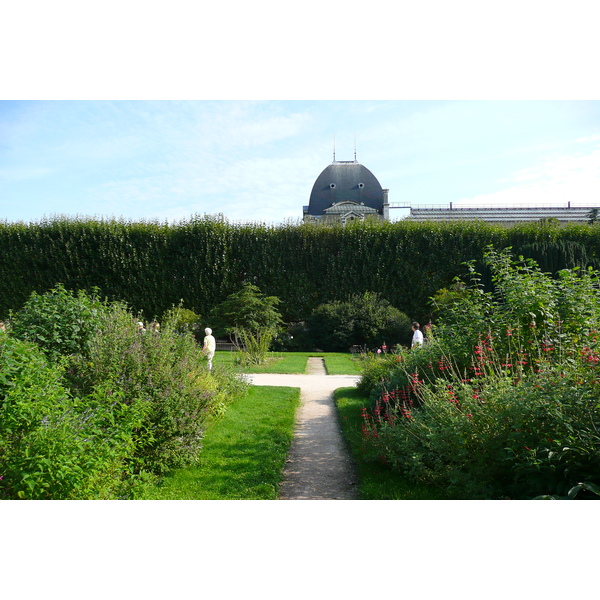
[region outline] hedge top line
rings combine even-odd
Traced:
[[[262,221],[233,221],[219,213],[202,215],[196,214],[171,222],[157,218],[141,219],[110,216],[64,215],[53,215],[30,221],[16,221],[0,220],[0,229],[17,229],[50,228],[66,225],[140,227],[156,228],[169,231],[207,225],[215,226],[219,225],[235,229],[257,228],[267,230],[296,229],[317,231],[331,229],[337,230],[348,228],[383,229],[399,229],[456,228],[460,229],[479,228],[501,230],[540,227],[548,229],[580,227],[588,230],[589,225],[580,221],[563,224],[549,222],[543,219],[535,221],[529,219],[510,224],[491,223],[480,218],[453,220],[444,221],[433,218],[422,220],[408,218],[397,221],[371,220],[361,221],[352,221],[345,224],[333,221],[315,222],[303,221],[299,218],[290,218],[279,223]]]

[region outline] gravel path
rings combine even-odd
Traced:
[[[298,411],[294,436],[288,457],[283,480],[280,486],[280,500],[357,499],[356,488],[357,481],[353,466],[341,434],[337,413],[333,400],[333,390],[342,387],[353,387],[358,381],[360,376],[342,375],[332,376],[326,375],[322,358],[309,358],[306,375],[253,374],[249,376],[253,385],[296,387],[301,388],[301,404]]]

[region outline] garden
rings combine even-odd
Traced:
[[[247,384],[228,369],[206,370],[206,360],[192,335],[182,334],[165,321],[160,333],[150,330],[140,331],[137,318],[121,303],[103,301],[82,291],[76,294],[59,285],[44,295],[33,294],[20,310],[11,315],[9,327],[0,333],[0,497],[27,499],[89,499],[132,498],[143,488],[172,470],[196,462],[201,452],[206,425],[247,392]]]
[[[340,423],[359,475],[360,499],[595,499],[600,497],[600,377],[600,301],[595,228],[517,228],[503,232],[485,227],[355,226],[347,228],[233,228],[220,221],[196,221],[177,228],[146,224],[56,222],[30,227],[0,226],[0,272],[6,275],[0,309],[5,325],[0,326],[0,499],[274,499],[294,430],[298,389],[249,387],[244,373],[305,373],[307,357],[322,356],[329,374],[360,374],[360,386],[335,393]],[[206,324],[233,350],[217,351],[210,371],[202,343]],[[427,323],[425,344],[411,349],[411,322],[415,316]],[[144,281],[131,272],[130,256],[140,263],[155,260]],[[27,255],[34,257],[30,280],[17,276]],[[307,279],[306,265],[321,273],[322,289]],[[191,251],[201,251],[213,261],[188,261]],[[373,252],[381,254],[379,264],[366,264]],[[304,259],[289,262],[291,246]],[[490,237],[500,244],[484,246]]]
[[[298,388],[251,388],[243,375],[248,372],[304,373],[309,356],[323,356],[328,373],[358,373],[358,364],[349,353],[267,351],[276,334],[281,315],[273,308],[273,299],[246,287],[226,301],[233,312],[222,326],[239,340],[238,351],[217,351],[212,371],[207,368],[207,359],[198,340],[198,315],[179,306],[167,310],[162,320],[146,324],[123,303],[100,300],[97,293],[71,292],[60,284],[45,294],[33,293],[21,309],[10,313],[9,323],[0,329],[0,498],[9,499],[272,499],[278,496],[278,486],[293,433],[299,398]],[[264,343],[252,345],[251,340],[261,339]],[[252,305],[250,321],[246,311]]]
[[[437,319],[424,346],[367,362],[358,391],[369,396],[369,405],[362,407],[361,453],[417,485],[436,488],[447,497],[466,499],[597,498],[600,492],[600,379],[597,365],[600,361],[600,295],[596,270],[561,270],[555,279],[542,272],[533,260],[513,257],[509,249],[500,252],[490,248],[484,257],[493,274],[494,291],[484,292],[479,274],[469,264],[470,280],[466,285],[457,281],[453,290],[444,290],[436,296]]]

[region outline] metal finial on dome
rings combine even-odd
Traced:
[[[335,156],[335,134],[334,134],[333,151],[333,161],[334,163],[336,159]]]
[[[357,162],[356,149],[356,133],[354,136],[354,161]]]

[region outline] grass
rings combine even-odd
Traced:
[[[326,369],[329,375],[361,375],[361,367],[360,359],[352,357],[350,354],[336,353],[328,353],[323,355]]]
[[[333,394],[342,426],[342,432],[354,460],[359,481],[358,490],[360,500],[430,500],[449,499],[443,490],[422,484],[418,484],[401,476],[382,463],[365,459],[362,449],[362,419],[361,412],[363,407],[368,407],[368,400],[355,388],[340,388]]]
[[[243,499],[260,500],[277,498],[284,465],[293,435],[296,409],[299,404],[300,392],[299,388],[252,386],[245,397],[232,404],[224,415],[209,425],[205,433],[204,444],[198,465],[176,471],[164,480],[162,484],[145,490],[143,499],[230,500]]]
[[[178,470],[164,479],[161,485],[145,488],[143,499],[227,500],[232,499],[276,499],[279,494],[279,485],[294,430],[295,413],[300,401],[299,388],[251,386],[247,395],[229,406],[227,412],[208,426],[199,463],[192,467]],[[355,463],[359,480],[359,498],[367,500],[423,500],[448,499],[443,490],[408,480],[379,462],[365,460],[362,449],[362,407],[368,407],[368,400],[353,387],[337,389],[334,396],[343,434]],[[309,353],[291,352],[278,355],[262,370],[255,369],[247,372],[290,373],[304,373],[308,356],[324,356],[329,374],[360,374],[359,361],[348,354]],[[235,352],[217,352],[214,363],[235,365]]]
[[[235,364],[239,353],[230,351],[217,351],[214,360],[214,364],[229,365],[246,373],[268,373],[291,374],[303,374],[306,370],[307,362],[309,357],[323,357],[328,375],[360,375],[360,360],[355,358],[350,353],[331,353],[297,352],[271,353],[267,362],[263,365],[244,368]]]

